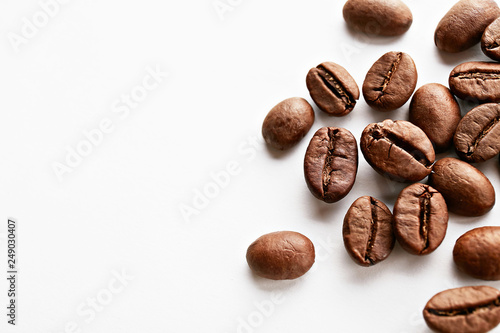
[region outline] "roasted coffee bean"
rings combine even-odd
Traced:
[[[443,197],[440,193],[430,186],[425,184],[415,183],[405,188],[399,195],[394,208],[394,227],[396,238],[401,246],[407,251],[412,254],[419,255],[425,255],[434,251],[441,243],[445,237],[448,223],[448,213],[447,206]]]
[[[435,153],[431,142],[422,130],[408,121],[395,121],[388,119],[380,123],[373,123],[368,125],[364,130],[361,137],[361,150],[366,160],[377,172],[394,180],[404,182],[416,182],[426,177],[430,172],[435,159]]]
[[[444,152],[452,145],[454,133],[461,118],[461,114],[459,105],[449,89],[441,84],[431,83],[420,87],[415,93],[412,99],[410,106],[409,120],[423,130],[434,145],[435,152]]]
[[[457,240],[453,252],[454,262],[460,270],[475,278],[486,280],[500,280],[500,227],[480,227],[467,232]]]
[[[362,32],[385,36],[396,36],[405,33],[411,26],[413,19],[410,9],[400,0],[348,0],[343,7],[343,16],[349,27]]]
[[[451,90],[453,94],[462,99],[474,100],[478,102],[500,102],[500,63],[484,62],[466,62],[455,67],[450,74],[449,81],[450,90]]]
[[[254,273],[262,277],[275,280],[295,279],[305,274],[312,266],[315,260],[315,251],[313,243],[305,236],[299,233],[290,231],[281,231],[264,235],[260,237],[250,245],[247,251],[246,258],[249,266]]]
[[[356,138],[347,130],[342,128],[328,127],[323,127],[316,132],[310,142],[305,155],[304,166],[304,172],[307,185],[311,192],[315,197],[328,203],[336,202],[342,199],[349,193],[353,186],[356,178],[358,163],[358,154]]]
[[[485,175],[480,171],[466,162],[453,158],[443,158],[434,164],[432,173],[429,178],[429,184],[439,191],[445,199],[449,210],[457,214],[468,216],[480,216],[485,214],[492,209],[495,203],[495,192],[493,186]]]
[[[492,103],[483,104],[473,109],[466,114],[457,127],[454,139],[454,143],[457,154],[460,158],[469,162],[481,162],[492,158],[500,153],[500,104]]]
[[[500,61],[500,18],[497,18],[487,27],[483,34],[481,41],[481,47],[484,54],[493,60]]]
[[[423,316],[428,326],[437,332],[448,333],[485,333],[491,330],[500,323],[500,291],[490,286],[469,286],[446,290],[437,294],[430,299],[423,310]]]
[[[267,144],[277,149],[282,150],[288,149],[298,143],[307,133],[310,129],[315,119],[314,111],[310,104],[303,98],[294,97],[285,100],[273,107],[264,120],[262,128],[262,134]]]
[[[334,116],[343,116],[351,112],[355,106],[356,102],[359,98],[359,89],[355,81],[349,73],[341,66],[332,62],[325,62],[312,69],[308,72],[306,79],[307,87],[313,100],[322,111]]]
[[[392,223],[393,217],[390,211],[384,203],[370,196],[364,196],[357,199],[351,206],[345,216],[343,224],[343,235],[344,245],[351,258],[358,264],[362,266],[372,266],[387,258],[393,249],[395,242]]]
[[[368,72],[365,78],[362,89],[364,98],[369,105],[382,111],[390,111],[398,108],[405,104],[411,96],[416,87],[418,76],[416,68],[412,59],[408,54],[401,52],[388,52],[375,62]]]
[[[435,32],[435,44],[440,50],[454,53],[463,51],[471,47],[479,42],[483,33],[488,25],[500,15],[500,9],[494,0],[461,0],[455,4],[441,20],[438,25]]]

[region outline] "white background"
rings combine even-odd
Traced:
[[[0,284],[1,332],[197,332],[319,332],[429,332],[420,314],[427,300],[441,290],[459,286],[485,284],[500,288],[500,282],[485,282],[467,277],[455,269],[451,254],[456,238],[474,227],[498,224],[500,205],[481,218],[463,218],[451,213],[447,236],[437,251],[426,257],[410,256],[397,245],[389,259],[371,268],[357,267],[344,250],[341,233],[343,216],[356,197],[371,194],[391,207],[403,185],[385,180],[368,166],[361,154],[357,181],[351,193],[341,202],[328,205],[312,197],[304,183],[302,167],[304,152],[313,133],[322,126],[347,127],[358,140],[365,125],[388,118],[408,119],[408,104],[395,112],[383,113],[370,109],[361,98],[353,112],[344,118],[330,117],[316,109],[315,125],[301,143],[286,153],[268,150],[259,140],[262,122],[268,111],[286,97],[301,96],[311,101],[304,80],[309,69],[324,61],[333,61],[347,68],[360,86],[369,67],[386,51],[405,51],[415,59],[419,74],[418,86],[433,82],[445,84],[452,67],[467,60],[487,60],[478,47],[457,55],[440,54],[432,42],[435,25],[456,1],[406,0],[415,18],[411,29],[400,38],[371,38],[347,30],[342,17],[343,1],[221,0],[233,10],[218,14],[213,0],[171,1],[70,0],[58,6],[58,12],[40,27],[15,50],[9,39],[42,11],[36,0],[3,0],[0,4],[0,267],[6,271],[6,218],[15,217],[19,224],[19,266],[18,327],[6,325],[7,286],[5,277]],[[307,235],[317,247],[316,263],[308,274],[294,281],[268,281],[252,275],[244,257],[249,244],[264,233],[290,229]],[[60,182],[53,165],[65,162],[68,152],[86,140],[83,132],[95,130],[105,118],[114,126]],[[149,68],[169,73],[129,114],[115,112],[122,95],[139,90]],[[499,190],[499,167],[497,158],[478,166]],[[215,189],[213,177],[237,162],[236,173]],[[188,206],[198,210],[187,218],[180,213]],[[125,283],[117,283],[116,273],[129,276]],[[211,197],[204,201],[197,193],[208,190]],[[97,312],[88,304],[97,298]]]

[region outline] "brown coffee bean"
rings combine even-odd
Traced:
[[[432,144],[425,134],[421,129],[409,122],[405,121],[395,121],[388,119],[380,123],[373,123],[368,125],[364,130],[361,137],[361,150],[366,160],[377,172],[394,180],[404,182],[416,182],[426,177],[430,172],[435,159],[435,153]]]
[[[467,232],[457,240],[453,252],[454,262],[460,270],[475,278],[486,280],[500,280],[500,227],[480,227]]]
[[[294,97],[282,101],[270,110],[263,123],[262,130],[262,134],[267,144],[277,149],[282,150],[288,149],[298,143],[308,132],[312,126],[315,118],[314,111],[310,104],[303,98]]]
[[[451,146],[456,128],[461,118],[461,113],[459,105],[449,89],[441,84],[431,83],[420,87],[415,93],[412,99],[410,106],[409,120],[423,130],[434,145],[435,152],[444,152]]]
[[[395,240],[392,223],[393,217],[390,211],[384,203],[370,196],[364,196],[357,199],[351,206],[345,216],[343,224],[343,235],[344,245],[351,258],[358,264],[362,266],[372,266],[382,261],[388,257],[392,250],[395,244]]]
[[[323,111],[334,116],[344,116],[353,110],[359,97],[359,89],[355,81],[349,73],[341,66],[332,62],[325,62],[312,69],[308,72],[306,79],[306,84],[312,98],[319,108]]]
[[[369,105],[382,111],[390,111],[398,108],[405,104],[411,96],[416,87],[418,76],[416,68],[412,59],[408,54],[401,52],[388,52],[375,62],[368,72],[365,78],[362,89],[364,98]]]
[[[455,67],[450,74],[449,81],[450,90],[451,90],[453,94],[462,99],[472,99],[478,102],[500,102],[500,63],[482,62],[466,62]]]
[[[348,0],[343,7],[343,16],[348,26],[355,30],[378,35],[387,36],[395,36],[403,34],[409,29],[412,24],[413,18],[411,11],[402,1],[398,0]]]
[[[347,130],[342,128],[328,127],[323,127],[316,132],[311,140],[306,152],[304,162],[304,174],[307,185],[311,192],[315,197],[328,203],[336,202],[342,199],[349,193],[353,186],[356,178],[358,163],[358,154],[356,138]]]
[[[468,216],[480,216],[485,214],[492,209],[495,203],[495,191],[492,185],[486,176],[480,171],[471,165],[455,158],[444,158],[434,163],[433,170],[429,178],[429,184],[441,193],[445,199],[449,210],[457,214]]]
[[[399,194],[394,209],[394,229],[396,238],[401,246],[409,253],[417,255],[425,255],[434,251],[441,243],[445,237],[448,223],[448,210],[444,198],[440,193],[430,186],[424,184],[416,183],[407,187]]]
[[[469,286],[446,290],[437,294],[430,299],[423,310],[423,316],[428,326],[436,332],[451,333],[485,333],[491,330],[500,323],[500,291],[490,286]]]
[[[454,139],[454,143],[457,154],[460,158],[469,162],[481,162],[492,158],[500,153],[500,104],[492,103],[483,104],[473,109],[466,114],[457,127]]]
[[[481,43],[481,48],[484,54],[493,60],[500,61],[500,18],[497,18],[487,27],[482,36]]]
[[[260,237],[250,245],[247,251],[246,258],[249,266],[254,273],[262,277],[275,280],[295,279],[305,274],[312,266],[315,260],[315,251],[313,243],[305,236],[299,233],[290,231],[281,231],[264,235]]]
[[[435,44],[440,50],[454,53],[463,51],[471,47],[479,42],[483,33],[488,25],[500,15],[500,9],[494,0],[461,0],[452,7],[441,20],[438,25],[435,32]]]

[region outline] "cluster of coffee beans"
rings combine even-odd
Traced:
[[[433,83],[424,85],[414,94],[418,77],[415,63],[408,54],[401,52],[388,52],[375,62],[366,75],[362,88],[363,97],[368,105],[380,111],[389,111],[402,107],[411,97],[409,121],[387,119],[381,122],[367,125],[360,138],[360,148],[365,159],[374,170],[391,180],[412,183],[398,195],[393,212],[381,201],[370,196],[359,197],[351,206],[344,217],[343,234],[345,248],[354,262],[362,266],[372,266],[387,258],[397,241],[403,249],[414,255],[429,255],[443,242],[448,226],[448,211],[467,216],[481,216],[490,211],[495,203],[495,190],[486,176],[471,164],[488,160],[500,154],[500,63],[486,62],[467,62],[454,67],[449,76],[449,88]],[[352,190],[358,170],[358,142],[348,129],[333,127],[322,127],[314,134],[305,153],[304,170],[306,184],[313,195],[324,202],[333,203],[342,199]],[[423,310],[424,318],[430,328],[440,332],[487,332],[500,323],[500,291],[487,285],[446,290],[432,297]],[[444,52],[460,52],[481,42],[482,51],[493,60],[500,60],[500,9],[494,0],[460,0],[440,21],[435,32],[435,45]],[[251,244],[247,252],[247,262],[254,273],[269,279],[295,279],[306,273],[315,261],[314,245],[307,237],[295,232],[283,231],[264,235]],[[346,69],[334,62],[324,62],[309,71],[306,77],[306,84],[312,98],[319,109],[333,116],[344,116],[353,110],[360,96],[358,85]],[[483,227],[471,230],[458,239],[453,250],[454,262],[459,269],[473,277],[484,280],[500,280],[500,227]],[[399,0],[347,0],[343,10],[344,18],[350,28],[387,36],[404,34],[410,27],[413,19],[410,9]],[[262,134],[268,145],[280,150],[287,149],[298,143],[311,129],[315,117],[312,106],[302,98],[290,98],[276,105],[268,114],[263,123]],[[461,118],[460,106],[454,97],[477,101],[479,105]],[[460,159],[446,157],[436,161],[436,152],[446,152],[453,146]],[[417,183],[428,176],[428,184]]]

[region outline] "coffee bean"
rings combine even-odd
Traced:
[[[343,235],[344,245],[351,258],[358,264],[362,266],[372,266],[382,261],[388,257],[392,250],[395,244],[395,240],[392,223],[393,217],[390,211],[384,203],[370,196],[364,196],[357,199],[351,206],[345,216],[343,224]]]
[[[432,144],[425,134],[421,129],[409,122],[405,121],[395,121],[388,119],[380,123],[373,123],[368,125],[364,130],[361,137],[361,150],[367,162],[379,173],[391,179],[398,181],[416,182],[426,177],[430,172],[435,159],[435,153]]]
[[[356,138],[346,129],[333,127],[323,127],[316,132],[311,140],[306,152],[304,162],[304,172],[307,185],[311,192],[315,197],[328,203],[336,202],[342,199],[349,193],[353,186],[356,178],[358,163],[358,154]]]
[[[497,18],[487,27],[482,36],[481,43],[481,48],[484,54],[493,60],[500,61],[500,18]]]
[[[313,109],[309,103],[303,98],[294,97],[282,101],[270,110],[263,123],[262,130],[262,134],[267,144],[277,149],[282,150],[288,149],[298,143],[308,132],[314,122],[315,117]]]
[[[312,98],[319,108],[323,111],[334,116],[343,116],[351,112],[355,106],[356,102],[359,98],[359,89],[355,81],[349,73],[341,66],[332,62],[325,62],[312,69],[308,72],[306,79],[306,84]]]
[[[315,251],[313,243],[305,236],[299,233],[290,231],[281,231],[264,235],[260,237],[250,245],[247,251],[246,258],[249,266],[254,273],[262,277],[275,280],[295,279],[305,274],[312,266],[315,260]]]
[[[453,252],[454,262],[460,270],[475,278],[486,280],[500,280],[500,227],[480,227],[467,232],[457,240]]]
[[[412,99],[410,106],[409,120],[423,130],[434,145],[435,152],[444,152],[451,146],[456,128],[461,118],[461,113],[459,105],[449,89],[441,84],[431,83],[420,87],[415,93]]]
[[[446,290],[437,294],[430,299],[423,310],[423,315],[426,322],[429,327],[437,332],[450,333],[485,333],[491,330],[500,323],[500,291],[490,286],[469,286]]]
[[[426,255],[434,251],[441,243],[445,237],[448,223],[448,210],[444,198],[440,193],[430,186],[424,184],[416,183],[407,187],[399,194],[394,209],[394,227],[396,238],[401,246],[409,253],[417,255]]]
[[[408,54],[401,52],[388,52],[375,62],[368,72],[365,78],[362,89],[364,98],[369,105],[382,111],[390,111],[398,108],[405,104],[411,96],[416,87],[418,76],[416,68],[412,59]]]
[[[471,47],[479,42],[483,33],[488,25],[500,15],[500,9],[494,0],[461,0],[452,7],[441,20],[438,25],[435,32],[435,44],[440,50],[454,53],[463,51]]]
[[[469,162],[481,162],[492,158],[500,153],[500,104],[492,103],[483,104],[473,109],[466,114],[459,124],[456,131],[454,139],[455,148],[457,153],[460,158]]]
[[[486,176],[480,171],[471,165],[455,158],[443,158],[435,163],[433,170],[429,178],[429,184],[441,193],[445,199],[449,210],[457,214],[468,216],[480,216],[485,214],[492,209],[495,203],[495,191],[492,185]]]
[[[362,32],[385,36],[396,36],[405,33],[411,26],[413,19],[410,9],[400,0],[348,0],[343,7],[343,16],[349,27]]]
[[[482,62],[466,62],[455,67],[450,74],[449,81],[450,88],[453,94],[462,99],[472,99],[478,102],[500,102],[500,63]]]

